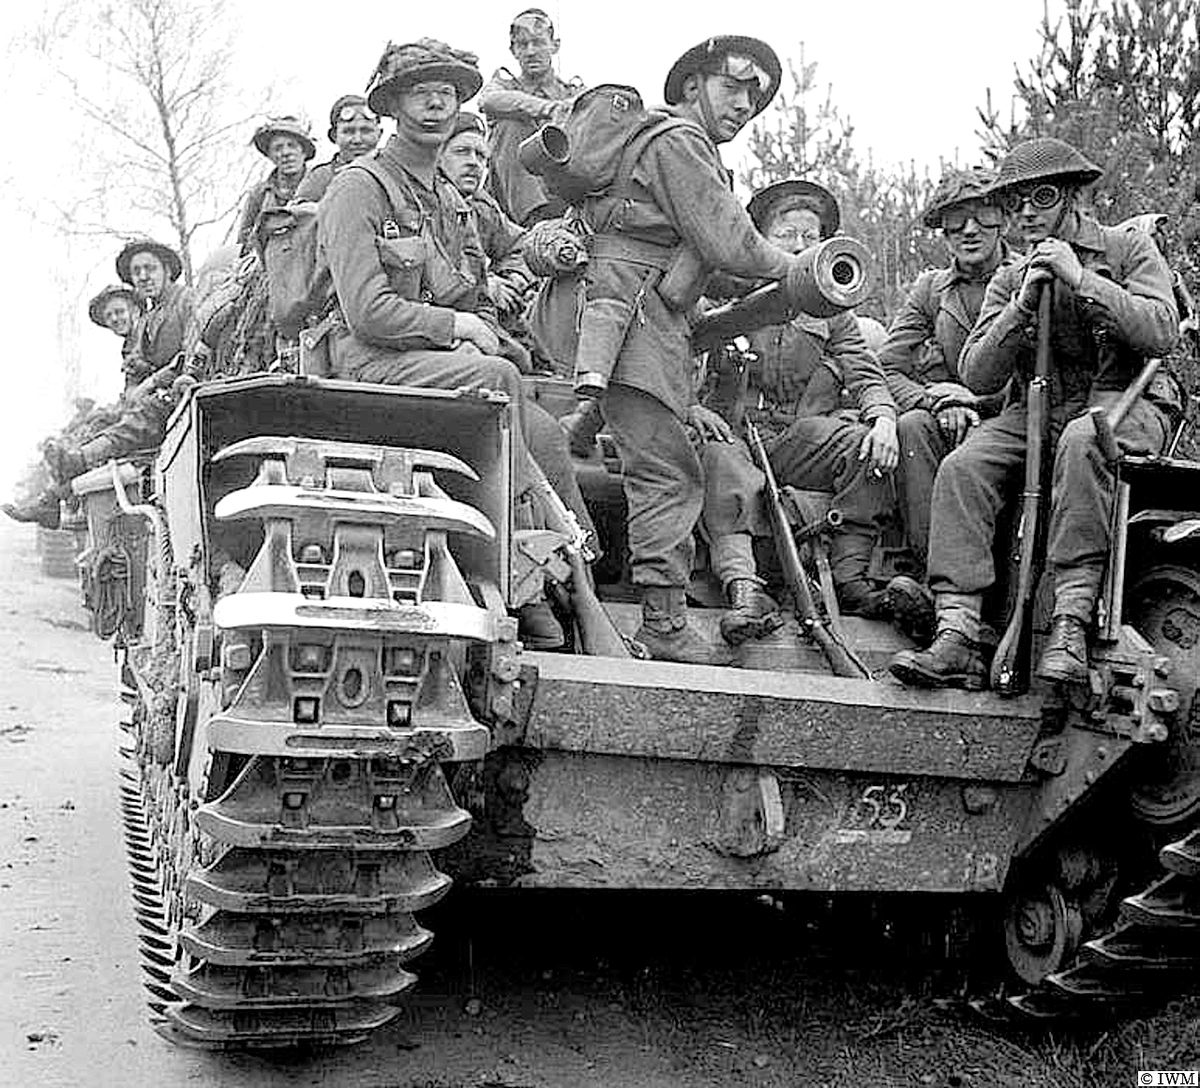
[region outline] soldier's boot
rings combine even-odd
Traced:
[[[890,580],[885,591],[889,608],[893,621],[898,628],[920,646],[928,646],[936,635],[936,613],[933,593],[925,586],[907,575],[898,575]]]
[[[1075,563],[1069,566],[1056,566],[1053,572],[1054,580],[1053,622],[1050,636],[1039,661],[1036,673],[1039,678],[1058,683],[1083,684],[1089,682],[1087,628],[1103,579],[1102,564]]]
[[[6,515],[18,522],[33,523],[48,529],[58,529],[60,525],[60,500],[56,490],[49,489],[21,503],[7,503],[0,507]]]
[[[682,663],[714,665],[729,664],[732,659],[730,654],[713,647],[688,623],[685,589],[677,587],[648,587],[643,589],[642,612],[642,623],[633,638],[643,645],[652,659]]]
[[[889,665],[890,672],[905,685],[929,688],[959,688],[972,691],[984,690],[988,683],[988,652],[982,641],[981,596],[970,594],[939,593],[936,598],[937,633],[931,645],[925,650],[905,650],[895,655]]]
[[[731,607],[722,617],[719,624],[721,634],[725,641],[736,647],[748,639],[759,639],[779,629],[784,621],[777,603],[763,588],[761,581],[756,578],[739,577],[731,580],[726,587],[726,595]]]
[[[73,479],[87,470],[91,465],[102,463],[102,459],[91,462],[86,461],[81,450],[57,439],[51,439],[43,444],[43,457],[56,481],[61,485],[67,485]]]
[[[565,634],[547,601],[543,600],[522,605],[517,612],[519,637],[525,647],[531,650],[560,650],[565,644]]]
[[[853,528],[846,528],[833,534],[830,541],[830,564],[841,613],[875,619],[891,618],[886,592],[868,577],[875,538],[874,534]]]
[[[1079,619],[1069,615],[1059,615],[1054,617],[1051,633],[1041,656],[1037,669],[1037,677],[1048,681],[1067,684],[1087,684],[1089,677],[1086,627]]]

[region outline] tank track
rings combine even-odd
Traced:
[[[1009,998],[1009,1005],[1021,1016],[1039,1021],[1121,1014],[1151,1008],[1173,998],[1193,983],[1200,961],[1200,826],[1160,849],[1157,857],[1164,871],[1140,891],[1121,899],[1117,923],[1083,944],[1069,968],[1049,974],[1040,986]]]
[[[396,1001],[416,980],[406,967],[433,939],[413,914],[443,898],[451,885],[430,854],[467,834],[471,816],[454,802],[441,762],[483,757],[489,732],[471,716],[458,676],[467,661],[466,641],[484,644],[510,632],[505,617],[475,606],[445,542],[447,530],[485,534],[491,527],[475,509],[452,502],[397,453],[341,445],[337,468],[319,488],[326,447],[259,438],[231,451],[264,457],[256,481],[218,503],[217,517],[263,519],[263,543],[237,591],[218,603],[212,614],[224,637],[206,720],[182,731],[175,717],[196,712],[194,663],[186,651],[174,673],[163,662],[180,658],[169,644],[131,651],[125,698],[134,705],[120,792],[131,883],[152,1024],[162,1036],[187,1046],[218,1049],[343,1045],[361,1041],[400,1013]],[[178,747],[186,731],[208,750],[198,789]],[[389,463],[405,476],[376,487],[379,467]],[[304,488],[289,482],[288,467],[303,461]],[[175,637],[185,648],[195,633],[184,630]]]

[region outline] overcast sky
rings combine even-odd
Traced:
[[[541,0],[560,31],[560,71],[588,82],[631,82],[650,103],[659,100],[666,71],[679,52],[714,33],[745,33],[766,39],[784,59],[816,61],[818,86],[831,85],[833,100],[855,126],[855,148],[883,164],[911,160],[934,171],[940,159],[970,163],[977,159],[976,112],[990,87],[998,103],[1010,98],[1014,67],[1034,54],[1044,0],[922,0],[735,4],[713,0]],[[0,432],[0,499],[5,497],[36,441],[66,414],[63,377],[53,333],[55,298],[70,289],[84,306],[85,299],[113,278],[111,258],[119,247],[67,247],[29,214],[48,194],[70,191],[71,164],[46,143],[55,133],[39,130],[73,123],[61,97],[39,84],[10,45],[31,13],[22,5],[8,4],[0,15],[0,34],[10,46],[3,82],[10,128],[0,178],[9,194],[0,219],[10,258],[0,264],[0,281],[12,330],[6,338],[7,398]],[[507,51],[507,24],[524,3],[466,0],[417,5],[364,0],[279,3],[231,0],[242,27],[238,60],[244,83],[277,86],[277,110],[308,115],[315,133],[324,133],[329,105],[338,95],[362,89],[387,40],[403,41],[429,34],[478,53],[485,75],[512,61]],[[120,387],[117,340],[92,326],[79,314],[82,392],[108,400]],[[740,141],[725,149],[726,164],[736,166],[742,152]],[[1050,0],[1052,13],[1061,8],[1061,0]],[[319,159],[329,151],[322,138]]]

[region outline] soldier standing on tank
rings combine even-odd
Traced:
[[[388,46],[373,75],[367,101],[375,113],[396,118],[397,132],[369,162],[384,177],[374,176],[364,160],[337,173],[319,206],[318,236],[329,265],[343,323],[329,334],[333,373],[343,378],[416,387],[486,389],[507,393],[514,408],[517,498],[532,491],[543,473],[588,533],[595,533],[573,473],[565,436],[553,417],[525,399],[518,369],[501,354],[501,338],[486,290],[485,259],[469,206],[437,168],[440,151],[453,129],[459,105],[477,93],[482,81],[474,56],[429,38],[417,42]],[[563,634],[543,601],[521,613],[522,631],[527,644],[543,649],[561,643]]]
[[[333,176],[354,159],[375,150],[382,136],[380,121],[370,109],[365,98],[360,95],[353,94],[340,96],[331,107],[328,138],[338,149],[329,161],[310,167],[291,198],[293,202],[319,201],[324,194]]]
[[[308,163],[315,155],[315,146],[306,125],[293,115],[270,119],[257,129],[252,138],[252,145],[275,166],[268,176],[249,190],[245,199],[237,233],[237,242],[244,252],[252,243],[263,211],[286,204],[292,200],[306,173]]]
[[[903,651],[892,660],[891,672],[907,684],[980,690],[987,684],[988,650],[981,643],[981,596],[995,581],[993,548],[997,517],[1005,499],[1023,476],[1026,451],[1026,392],[1036,353],[1036,313],[1042,289],[1052,290],[1050,411],[1053,470],[1049,499],[1048,568],[1054,580],[1052,631],[1037,668],[1038,677],[1055,682],[1084,682],[1088,675],[1087,631],[1100,588],[1109,542],[1109,522],[1114,490],[1113,472],[1098,450],[1088,407],[1112,405],[1149,357],[1167,353],[1179,335],[1169,267],[1146,234],[1102,226],[1079,208],[1081,190],[1102,176],[1102,170],[1061,139],[1039,138],[1020,143],[1002,160],[993,192],[1014,219],[1028,249],[1027,256],[995,272],[987,288],[980,316],[963,349],[959,367],[963,383],[978,395],[994,395],[1012,381],[1009,403],[998,416],[984,422],[942,461],[934,484],[928,577],[937,605],[937,636],[927,651]],[[1153,454],[1162,450],[1168,431],[1166,416],[1144,397],[1136,402],[1116,433],[1121,447],[1127,453]]]
[[[780,485],[835,493],[844,522],[830,540],[832,571],[842,611],[879,618],[888,614],[885,596],[867,578],[880,515],[890,506],[890,489],[884,477],[894,469],[898,454],[894,406],[878,362],[867,346],[854,313],[846,312],[827,319],[801,314],[782,325],[760,329],[750,335],[750,352],[742,370],[721,374],[706,404],[739,430],[743,418],[756,423]],[[732,608],[721,621],[722,635],[734,644],[779,626],[778,611],[756,576],[752,537],[771,535],[761,496],[766,481],[741,440],[704,441],[699,452],[706,486],[701,523],[708,541],[713,569],[723,583]],[[805,180],[785,180],[758,191],[747,206],[751,219],[769,242],[795,255],[836,233],[841,219],[836,200],[824,187]]]
[[[565,208],[561,201],[549,195],[541,179],[528,172],[517,159],[520,142],[556,115],[561,103],[584,90],[579,80],[565,81],[554,72],[553,60],[560,47],[552,21],[542,9],[530,8],[515,16],[510,27],[510,49],[520,68],[517,76],[506,68],[498,69],[481,92],[480,109],[490,123],[490,191],[505,214],[516,223],[529,227],[534,221],[559,216]]]
[[[621,455],[627,508],[632,580],[641,592],[643,621],[636,636],[658,659],[695,663],[710,662],[712,649],[687,622],[686,595],[694,553],[693,534],[705,499],[704,474],[693,440],[729,440],[729,424],[696,401],[688,316],[711,273],[719,271],[753,280],[781,280],[798,264],[790,253],[763,238],[733,193],[716,145],[729,141],[770,102],[780,83],[780,64],[774,51],[760,39],[719,35],[688,50],[671,67],[663,89],[669,112],[684,123],[666,127],[650,141],[632,168],[631,196],[620,216],[604,216],[603,200],[591,214],[601,218],[601,230],[590,242],[594,275],[613,285],[635,314],[617,354],[602,402],[603,414]]]
[[[469,111],[459,111],[450,139],[442,149],[439,164],[442,171],[471,206],[487,261],[487,292],[505,328],[517,333],[520,329],[527,295],[537,281],[527,264],[519,246],[527,231],[507,217],[484,187],[489,167],[489,154],[484,119]]]
[[[979,397],[964,386],[959,378],[958,361],[963,346],[980,313],[985,289],[995,271],[1013,259],[1002,236],[1006,216],[990,192],[996,176],[990,169],[950,170],[940,181],[924,213],[923,224],[940,231],[952,258],[948,267],[921,272],[891,324],[878,356],[900,413],[897,423],[900,447],[896,478],[899,510],[909,546],[923,575],[928,558],[930,509],[935,475],[944,455],[963,442],[972,429],[1001,409],[1001,397]],[[925,645],[933,638],[933,600],[927,589],[914,579],[902,575],[888,584],[894,611],[917,641]]]

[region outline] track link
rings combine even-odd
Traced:
[[[1007,1000],[1020,1016],[1041,1021],[1123,1014],[1155,1007],[1193,984],[1200,959],[1200,827],[1159,850],[1159,861],[1167,873],[1154,879],[1145,889],[1122,900],[1117,924],[1099,936],[1083,943],[1071,967],[1048,975],[1040,986]]]
[[[263,543],[236,591],[216,604],[212,619],[225,640],[204,721],[182,732],[175,719],[199,706],[197,669],[168,665],[179,658],[172,644],[191,646],[193,617],[180,617],[173,639],[129,655],[133,716],[120,789],[135,915],[139,923],[152,1024],[166,1039],[216,1050],[354,1044],[398,1015],[397,1001],[416,979],[406,966],[433,939],[413,915],[444,897],[452,882],[435,867],[430,851],[453,844],[469,831],[470,816],[454,802],[441,762],[482,757],[490,737],[469,711],[459,677],[465,658],[464,640],[487,643],[507,629],[505,618],[476,604],[445,540],[450,529],[485,538],[492,528],[474,508],[448,500],[420,467],[431,463],[468,475],[466,465],[438,463],[436,454],[287,439],[261,439],[231,447],[217,457],[264,455],[255,483],[220,500],[217,518],[264,520]],[[190,795],[196,759],[176,751],[184,734],[208,751],[200,798]]]

